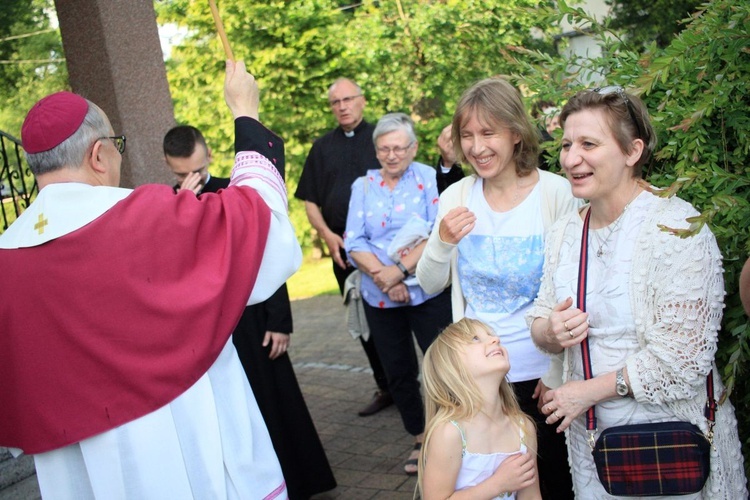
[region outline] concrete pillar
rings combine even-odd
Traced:
[[[161,144],[164,134],[175,124],[174,115],[158,33],[153,2],[145,0],[55,0],[56,7],[72,90],[93,101],[103,109],[109,117],[116,134],[125,134],[127,138],[126,152],[123,158],[121,187],[132,187],[151,182],[171,183],[172,179],[164,164]]]

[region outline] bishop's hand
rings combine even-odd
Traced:
[[[226,72],[224,88],[225,100],[231,111],[235,119],[241,116],[248,116],[257,120],[259,116],[258,112],[259,102],[259,89],[255,77],[247,72],[244,62],[227,60],[226,65]]]

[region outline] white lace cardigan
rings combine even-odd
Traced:
[[[714,369],[714,386],[717,399],[723,394],[724,388],[714,362],[718,336],[722,315],[724,291],[722,258],[713,234],[706,226],[697,235],[684,239],[659,229],[659,224],[674,228],[687,228],[686,218],[698,214],[692,206],[678,197],[659,199],[641,227],[634,248],[629,290],[637,338],[642,350],[626,359],[627,371],[635,401],[667,405],[677,419],[690,422],[707,431],[704,409],[706,398],[705,380],[709,370]],[[733,500],[747,497],[746,480],[734,409],[728,399],[717,410],[711,461],[711,474],[703,492],[704,498]],[[580,213],[574,212],[556,223],[547,235],[544,271],[539,294],[527,317],[529,325],[536,318],[547,318],[556,301],[553,280],[559,260],[559,251],[566,225]],[[562,380],[569,380],[567,351],[561,354]]]

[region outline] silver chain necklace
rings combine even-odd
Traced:
[[[635,189],[636,193],[624,207],[621,213],[610,226],[610,230],[606,237],[602,240],[597,232],[592,232],[596,237],[598,241],[600,241],[598,250],[596,252],[597,257],[600,258],[605,254],[605,249],[612,235],[618,230],[622,220],[627,210],[631,204],[637,197],[637,192],[638,186],[637,183]]]
[[[627,208],[627,204],[622,213],[610,227],[609,233],[607,235],[603,240],[597,232],[592,232],[595,236],[599,243],[598,249],[596,252],[596,256],[600,258],[605,254],[605,249],[613,233],[618,229],[623,216]]]

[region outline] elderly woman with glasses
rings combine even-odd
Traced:
[[[713,370],[714,391],[718,400],[724,389],[714,362],[724,298],[722,259],[715,238],[707,226],[691,237],[678,237],[663,228],[687,229],[687,219],[698,214],[691,205],[677,197],[658,196],[657,191],[640,180],[641,171],[654,152],[656,137],[643,102],[618,86],[579,92],[564,106],[560,117],[563,133],[560,161],[576,196],[590,203],[554,224],[545,244],[545,268],[539,295],[527,317],[535,343],[546,352],[564,354],[564,385],[545,394],[543,401],[549,423],[559,423],[559,430],[567,429],[570,460],[577,499],[610,499],[598,477],[588,441],[585,412],[593,405],[599,432],[612,426],[673,421],[689,421],[708,433],[704,412],[707,396],[707,375]],[[733,406],[727,399],[717,409],[711,458],[711,473],[703,490],[687,498],[735,499],[748,498]],[[577,295],[581,249],[587,247],[586,312],[571,298]],[[583,340],[588,340],[593,378],[584,379]],[[587,241],[581,241],[585,219],[589,228]]]
[[[399,411],[406,430],[415,437],[416,443],[405,465],[405,472],[410,475],[417,474],[417,460],[424,429],[424,411],[418,378],[419,369],[412,331],[423,354],[442,329],[451,322],[449,292],[427,293],[417,284],[413,274],[437,214],[438,194],[435,169],[414,161],[418,146],[412,120],[402,112],[383,115],[375,127],[373,139],[381,169],[369,171],[353,183],[344,240],[348,257],[362,274],[361,290],[367,322],[387,377],[389,390]]]

